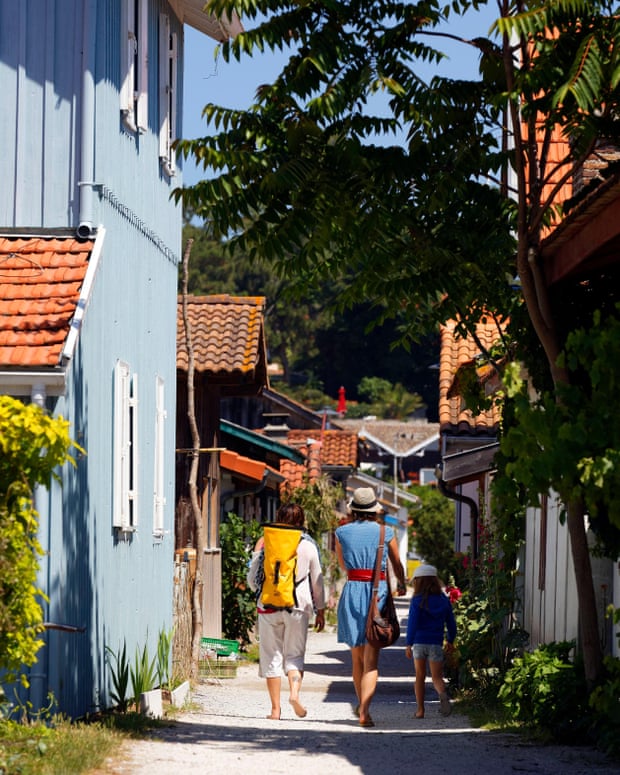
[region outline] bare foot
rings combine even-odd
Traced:
[[[414,718],[419,719],[425,718],[424,717],[424,711],[419,711],[415,713]]]
[[[281,719],[281,715],[280,711],[276,712],[272,711],[272,713],[265,718],[272,720],[279,720]]]
[[[293,709],[295,713],[298,717],[303,718],[307,715],[307,711],[305,707],[300,703],[298,699],[290,698],[289,702]]]

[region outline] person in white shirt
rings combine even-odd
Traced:
[[[304,532],[297,548],[296,585],[296,606],[290,609],[276,609],[263,605],[259,594],[257,603],[259,646],[259,675],[266,678],[267,687],[271,703],[271,713],[266,717],[278,721],[281,716],[280,694],[282,673],[286,674],[289,682],[289,703],[298,717],[302,718],[307,715],[307,711],[300,701],[300,693],[303,676],[307,637],[311,616],[315,613],[315,629],[321,632],[324,628],[325,591],[322,572],[317,544]],[[263,572],[263,538],[256,545],[247,576],[248,584],[254,591],[259,592],[262,586]],[[291,503],[280,506],[275,523],[304,527],[305,517],[303,509],[298,504]]]

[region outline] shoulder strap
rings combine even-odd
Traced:
[[[373,576],[373,594],[377,595],[378,591],[383,553],[384,549],[385,529],[384,523],[380,523],[380,527],[379,544],[377,548],[376,558]]]

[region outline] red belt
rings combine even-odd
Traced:
[[[347,577],[349,581],[357,581],[370,582],[373,580],[373,576],[374,570],[370,569],[349,569],[347,572]],[[381,572],[379,576],[380,580],[385,580],[385,573]]]

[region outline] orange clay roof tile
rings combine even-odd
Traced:
[[[472,338],[455,338],[456,321],[449,321],[446,325],[441,326],[440,333],[441,344],[439,378],[439,418],[441,431],[445,433],[496,433],[500,419],[499,410],[495,407],[474,417],[470,411],[463,408],[461,395],[450,392],[457,370],[464,364],[472,361],[479,353],[479,348]],[[477,334],[483,346],[489,348],[499,339],[497,327],[494,322],[481,323],[477,327]]]
[[[250,374],[254,372],[260,359],[264,343],[263,322],[265,303],[264,297],[234,297],[226,295],[194,296],[188,299],[188,317],[191,327],[196,371],[214,374],[228,374],[233,373]],[[183,320],[182,300],[179,296],[177,311],[177,369],[187,371],[188,361]]]
[[[280,472],[286,479],[280,486],[281,492],[283,493],[303,486],[305,482],[309,480],[308,470],[305,466],[283,458],[280,462]]]
[[[307,440],[311,439],[318,442],[322,441],[320,457],[321,465],[328,466],[357,467],[357,433],[351,431],[310,429],[312,430],[295,429],[287,431],[287,443],[291,446],[298,447],[302,445],[307,446]]]
[[[93,245],[92,241],[79,241],[74,238],[32,238],[0,236],[0,367],[51,367],[59,365],[60,357],[79,298]]]
[[[283,494],[303,485],[308,482],[314,482],[321,476],[323,467],[348,467],[355,468],[357,464],[357,433],[339,430],[301,429],[292,429],[287,432],[287,444],[297,449],[308,457],[305,466],[286,459],[280,460],[280,472],[287,480],[281,484],[280,489]],[[314,444],[308,444],[309,439],[318,442],[322,441],[322,445]]]

